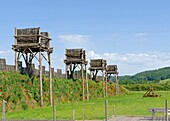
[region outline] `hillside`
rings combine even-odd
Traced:
[[[0,100],[4,99],[7,103],[6,104],[6,110],[8,111],[23,110],[39,107],[40,98],[39,91],[39,78],[33,77],[31,78],[25,75],[22,75],[16,72],[0,72]],[[53,78],[53,98],[58,102],[64,102],[77,101],[75,102],[81,101],[82,89],[81,85],[82,85],[80,80],[75,80],[77,81],[70,80]],[[94,99],[101,98],[103,97],[102,88],[102,82],[97,83],[93,81],[89,80],[89,87],[90,99]],[[49,102],[49,79],[43,77],[43,95],[44,105],[42,106],[48,106]],[[113,82],[112,84],[108,84],[108,95],[110,96],[114,96],[115,94],[115,85]],[[120,94],[123,92],[121,87],[120,89]],[[1,101],[0,102],[0,106],[2,106]]]
[[[169,79],[170,77],[170,67],[165,67],[163,68],[162,68],[154,70],[145,71],[140,73],[138,73],[132,76],[120,76],[119,79],[120,83],[125,84],[132,83],[136,84],[134,83],[145,83],[147,81],[157,82],[161,80]]]

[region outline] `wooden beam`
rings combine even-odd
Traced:
[[[20,59],[22,55],[21,56],[21,52],[19,52],[17,57],[19,61],[19,59]]]
[[[168,100],[166,100],[165,103],[165,121],[168,121]]]
[[[15,70],[18,71],[18,52],[15,51]],[[15,35],[17,35],[17,29],[15,27]],[[15,44],[17,44],[17,39],[15,39]]]
[[[84,73],[83,64],[81,64],[81,68],[82,76],[82,99],[84,102]]]
[[[108,95],[107,93],[108,91],[107,85],[108,87],[107,83],[108,79],[107,81],[108,76],[109,75],[105,74],[105,87],[106,91],[105,89],[106,98]]]
[[[66,68],[65,72],[66,76],[66,79],[68,79],[67,73],[68,69],[68,65],[66,63]]]
[[[116,74],[116,96],[120,95],[119,94],[119,89],[118,78],[118,74]]]
[[[42,89],[42,58],[41,51],[40,49],[39,56],[39,71],[40,75],[39,73],[40,77],[40,106],[41,108],[43,104],[43,100]]]
[[[85,65],[86,77],[86,90],[87,96],[87,100],[89,100],[89,95],[88,82],[88,76],[87,69],[87,65]]]
[[[92,81],[92,77],[93,73],[92,75],[93,71],[90,70],[90,78]]]
[[[2,103],[2,121],[6,121],[6,120],[5,111],[6,113],[5,106],[5,100],[3,98]]]
[[[49,65],[49,73],[50,87],[50,104],[52,107],[52,77],[51,64],[51,60],[50,53],[48,53],[48,57]]]
[[[42,85],[43,87],[42,82],[42,58],[41,49],[39,47],[39,64],[40,70],[39,68],[40,74],[39,73],[40,77],[40,107],[42,107],[43,103],[43,96],[42,92],[43,94],[42,89]],[[41,37],[39,37],[39,43],[41,43]],[[38,29],[40,30],[40,28]],[[40,35],[40,31],[39,32]]]
[[[90,67],[89,70],[105,70],[105,68],[103,67]]]
[[[33,58],[35,57],[39,62],[39,60],[36,56],[36,54],[39,52],[37,52],[34,54],[32,50],[29,48],[28,48],[33,55],[32,59]]]
[[[105,121],[108,121],[108,117],[109,119],[108,114],[108,100],[105,100]]]
[[[41,53],[44,59],[49,63],[49,60],[42,54],[44,53]]]
[[[54,103],[53,107],[53,111],[54,121],[56,121],[56,101],[54,99],[53,105]]]
[[[105,99],[105,88],[104,75],[104,71],[102,69],[102,77],[103,81],[102,79],[103,87],[103,96]]]
[[[40,34],[35,34],[33,35],[17,35],[13,36],[16,38],[25,37],[41,37],[48,40],[50,40],[52,39],[44,35]]]

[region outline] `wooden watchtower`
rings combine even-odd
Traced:
[[[116,79],[116,95],[119,95],[119,90],[118,77],[118,70],[117,65],[107,65],[106,70],[106,82],[109,80],[111,80],[111,75],[115,75]],[[106,84],[106,96],[107,94],[107,82]]]
[[[89,71],[90,69],[90,75],[91,79],[97,81],[97,75],[100,70],[102,72],[102,76],[103,80],[102,79],[103,83],[103,96],[105,97],[104,80],[105,82],[105,72],[107,63],[106,60],[102,59],[90,59],[90,66]]]
[[[48,63],[49,65],[49,69],[50,87],[50,103],[52,106],[52,81],[51,64],[51,58],[50,56],[53,51],[53,48],[50,47],[50,41],[51,39],[48,32],[40,32],[40,28],[39,27],[38,28],[34,28],[16,29],[15,27],[15,43],[16,44],[12,45],[12,48],[15,52],[15,64],[16,72],[18,69],[18,63],[21,58],[23,58],[25,62],[27,75],[28,74],[30,74],[32,63],[33,59],[35,58],[39,63],[39,67],[40,85],[40,106],[44,105],[43,104],[42,87],[42,61],[43,57]],[[39,53],[39,59],[37,56]],[[46,56],[47,54],[47,58]]]
[[[81,49],[66,49],[66,60],[65,58],[64,62],[66,65],[66,79],[70,79],[70,78],[74,80],[75,69],[78,67],[81,71],[82,85],[82,100],[84,100],[84,79],[84,75],[86,75],[85,77],[86,77],[87,97],[87,101],[89,98],[88,86],[87,67],[88,61],[86,61],[86,57],[85,50]],[[85,71],[86,74],[84,74],[84,69]]]

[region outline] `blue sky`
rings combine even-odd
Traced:
[[[51,46],[54,47],[54,52],[52,55],[53,67],[64,69],[64,65],[63,61],[66,48],[84,48],[87,53],[87,59],[94,58],[103,58],[107,60],[108,64],[118,64],[119,73],[122,75],[135,74],[142,71],[160,68],[170,65],[170,14],[170,0],[94,0],[50,0],[46,1],[38,0],[31,0],[27,1],[19,0],[1,0],[0,7],[1,14],[0,15],[0,38],[1,42],[0,47],[0,58],[7,58],[7,64],[14,64],[14,53],[11,49],[14,42],[14,27],[20,28],[41,27],[41,31],[48,31],[52,39]],[[44,60],[44,65],[47,65]],[[37,64],[36,59],[35,62]]]

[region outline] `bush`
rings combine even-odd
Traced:
[[[27,110],[28,108],[28,106],[25,101],[22,101],[21,104],[21,106],[23,110]]]

